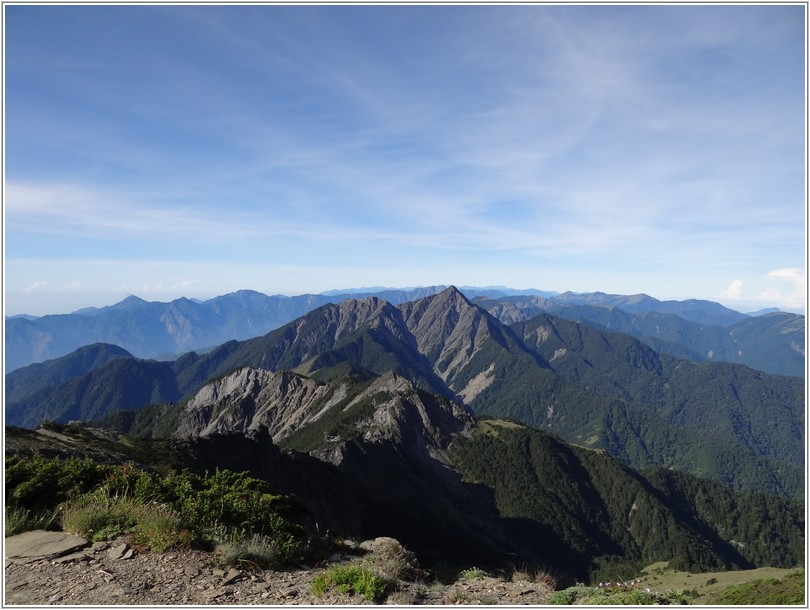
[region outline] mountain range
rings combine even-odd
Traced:
[[[96,420],[120,410],[189,400],[210,381],[246,366],[273,372],[289,370],[321,382],[349,374],[362,379],[391,372],[409,380],[417,389],[460,403],[473,414],[510,419],[560,436],[565,441],[588,448],[603,450],[629,466],[670,468],[723,483],[733,489],[757,491],[800,498],[804,483],[804,384],[801,378],[769,375],[741,365],[711,362],[697,363],[662,354],[629,335],[607,332],[545,313],[507,326],[452,286],[436,294],[396,305],[376,297],[343,300],[340,304],[326,304],[258,338],[226,342],[204,354],[190,352],[173,361],[142,360],[105,344],[84,347],[71,355],[6,374],[6,423],[32,428],[44,421]]]
[[[83,346],[98,342],[118,345],[137,357],[170,359],[191,350],[203,351],[231,340],[242,340],[263,335],[325,304],[375,296],[396,305],[441,292],[445,285],[423,288],[397,289],[372,288],[330,292],[318,295],[270,296],[251,291],[240,291],[201,302],[183,298],[168,303],[148,302],[134,296],[108,307],[83,309],[73,313],[38,317],[16,316],[5,320],[5,371],[9,372],[27,365],[63,356]],[[758,317],[747,316],[709,301],[659,301],[646,295],[608,295],[604,293],[560,294],[529,289],[522,291],[501,287],[465,287],[460,291],[504,322],[522,321],[544,312],[635,336],[659,351],[684,358],[736,362],[771,373],[800,376],[804,374],[804,316],[780,313]]]
[[[116,344],[93,343],[57,358],[6,373],[6,453],[81,454],[99,461],[134,461],[153,469],[168,458],[172,467],[212,473],[217,468],[249,473],[299,500],[307,509],[310,528],[350,537],[393,536],[417,553],[423,565],[478,565],[492,570],[523,565],[556,573],[563,582],[590,582],[634,575],[645,565],[668,560],[671,567],[692,571],[799,565],[804,554],[804,381],[799,377],[769,374],[740,364],[679,358],[628,334],[516,305],[545,295],[468,297],[453,286],[396,303],[374,296],[325,303],[260,336],[222,344],[165,361],[140,358]],[[633,313],[582,303],[560,307],[599,308],[620,319],[672,313]],[[728,319],[729,329],[749,321]]]

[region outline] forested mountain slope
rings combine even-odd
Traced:
[[[181,408],[176,433],[188,464],[197,469],[246,469],[301,499],[311,509],[313,519],[335,531],[358,536],[392,535],[417,552],[425,562],[458,561],[494,568],[516,561],[552,569],[576,580],[606,578],[613,571],[636,573],[642,566],[661,560],[691,571],[750,567],[763,564],[791,566],[802,560],[803,513],[800,503],[756,494],[735,494],[723,486],[658,469],[645,474],[627,467],[603,452],[574,447],[553,436],[506,420],[473,420],[458,403],[417,389],[409,380],[391,373],[360,380],[335,373],[331,382],[320,382],[288,371],[270,372],[243,368],[206,385]],[[773,517],[754,524],[764,510]]]

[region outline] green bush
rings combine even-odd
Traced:
[[[459,574],[459,578],[465,580],[481,579],[487,576],[487,572],[479,568],[475,567],[471,567],[460,572]]]
[[[291,520],[302,512],[302,508],[289,497],[272,494],[270,486],[264,482],[250,477],[245,473],[236,473],[225,470],[218,470],[212,475],[203,477],[186,471],[175,473],[167,478],[166,483],[170,486],[176,507],[183,521],[198,531],[204,532],[216,542],[215,533],[224,529],[239,532],[245,537],[258,533],[273,541],[274,550],[281,564],[299,561],[306,548],[306,537],[303,527]]]
[[[573,605],[578,599],[582,599],[592,594],[593,588],[591,587],[578,586],[576,587],[570,587],[566,589],[555,592],[549,602],[552,605]]]
[[[18,506],[35,511],[55,508],[62,502],[88,492],[99,485],[112,467],[100,465],[89,459],[80,458],[50,459],[37,455],[29,458],[14,455],[6,457],[5,478],[6,503],[15,502]]]
[[[369,601],[380,603],[392,589],[395,583],[380,576],[367,567],[350,565],[348,566],[334,566],[316,576],[312,584],[313,593],[320,597],[327,591],[330,585],[335,585],[340,592],[349,594],[354,593],[362,596]]]

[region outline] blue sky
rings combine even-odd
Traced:
[[[113,303],[130,294],[161,302],[182,296],[206,298],[244,288],[291,295],[339,288],[446,284],[650,294],[661,299],[707,298],[746,311],[769,306],[805,311],[805,204],[804,7],[800,5],[502,6],[168,6],[5,6],[5,82],[4,279],[6,315],[58,313]]]

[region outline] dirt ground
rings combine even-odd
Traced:
[[[121,559],[110,551],[125,542],[120,540],[110,544],[98,543],[68,557],[39,560],[24,564],[7,563],[5,570],[5,605],[160,605],[281,605],[296,604],[325,605],[359,605],[373,603],[360,596],[340,592],[333,586],[320,598],[312,592],[312,580],[330,565],[368,561],[368,556],[337,554],[322,565],[304,566],[282,571],[249,571],[223,568],[217,565],[215,554],[199,551],[168,552],[163,554],[140,552],[135,547]],[[522,604],[540,605],[548,602],[552,592],[544,583],[512,582],[487,576],[461,580],[449,585],[425,581],[401,581],[382,603],[399,605]]]

